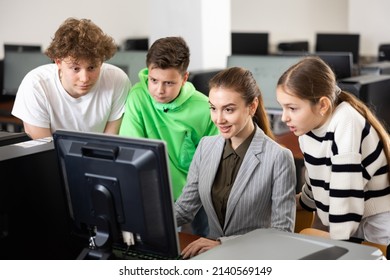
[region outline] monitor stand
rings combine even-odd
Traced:
[[[90,236],[89,244],[89,248],[84,248],[78,257],[78,259],[89,260],[104,260],[111,259],[115,256],[112,252],[112,246],[114,237],[119,235],[116,227],[118,220],[117,222],[112,196],[108,189],[104,186],[98,183],[94,184],[94,178],[87,176],[88,181],[91,185],[92,202],[96,216],[96,236]]]
[[[84,248],[77,258],[77,260],[105,260],[114,259],[111,251],[105,250],[96,249]]]

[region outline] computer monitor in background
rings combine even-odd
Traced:
[[[350,77],[353,76],[353,57],[352,53],[348,52],[317,52],[312,55],[316,55],[318,56],[323,60],[331,67],[335,74],[337,80]]]
[[[312,53],[308,52],[294,52],[283,52],[278,55],[285,56],[294,56],[302,58],[306,56],[318,56],[328,64],[332,69],[336,75],[336,79],[340,79],[347,78],[353,76],[353,64],[352,53],[348,52],[316,52]]]
[[[338,84],[341,89],[348,91],[356,96],[372,109],[374,113],[378,118],[385,126],[388,132],[390,133],[390,116],[389,112],[390,104],[390,75],[361,75],[339,80]]]
[[[125,51],[134,50],[142,50],[147,51],[149,47],[149,39],[147,38],[129,38],[125,40],[124,45],[124,49]]]
[[[309,42],[307,41],[292,41],[290,42],[280,42],[277,46],[278,51],[281,52],[308,52],[309,50]]]
[[[245,68],[251,71],[261,91],[265,108],[269,116],[273,132],[277,135],[279,134],[283,134],[288,131],[287,126],[281,121],[282,109],[276,98],[276,88],[278,80],[283,73],[291,66],[296,63],[301,59],[301,56],[289,56],[267,55],[259,56],[261,55],[230,55],[227,60],[227,67],[237,66]]]
[[[278,114],[281,113],[282,109],[276,98],[276,90],[277,82],[281,75],[291,66],[299,61],[301,57],[299,56],[278,56],[270,55],[262,56],[230,55],[227,60],[227,67],[237,66],[245,68],[251,71],[258,84],[262,93],[265,108],[270,114],[274,113]]]
[[[143,51],[117,51],[113,57],[106,62],[114,65],[120,68],[126,72],[133,86],[139,79],[138,75],[140,70],[146,67],[146,59],[147,51]]]
[[[231,55],[267,55],[269,51],[268,52],[269,44],[269,33],[259,33],[237,32],[231,32]]]
[[[316,43],[315,52],[351,52],[353,57],[353,64],[359,64],[360,38],[360,34],[353,34],[331,33],[316,33]]]
[[[84,250],[80,255],[80,259],[108,258],[112,253],[113,248],[127,248],[122,237],[122,231],[131,232],[134,237],[134,244],[128,248],[134,251],[156,255],[166,258],[177,258],[179,254],[178,238],[173,208],[173,199],[168,169],[166,145],[164,141],[141,138],[136,139],[112,135],[87,133],[58,130],[53,135],[55,148],[57,152],[65,189],[67,194],[71,217],[77,227],[91,233],[90,237],[96,247]]]
[[[42,47],[39,45],[34,45],[16,44],[4,44],[4,53],[8,51],[19,52],[42,52]]]
[[[23,52],[13,51],[8,51],[4,53],[4,66],[3,95],[10,95],[15,96],[20,84],[27,73],[37,67],[45,64],[52,63],[49,57],[48,57],[43,53],[36,51],[28,51]]]

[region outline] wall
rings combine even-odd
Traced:
[[[34,0],[30,1],[22,0],[0,0],[0,47],[5,43],[19,43],[38,44],[46,48],[50,42],[54,33],[62,22],[68,17],[89,18],[102,28],[104,32],[112,36],[118,44],[122,44],[124,39],[131,37],[147,37],[149,33],[148,0],[137,1],[135,0],[114,0],[106,1],[84,0],[68,0],[64,1],[48,0]],[[0,48],[0,58],[3,58],[3,48]]]
[[[348,16],[349,20],[348,25],[351,32],[361,33],[361,46],[360,51],[361,55],[373,55],[377,56],[380,43],[386,43],[390,44],[390,18],[389,14],[390,8],[390,1],[386,0],[372,0],[368,1],[364,0],[349,0],[349,12]]]
[[[343,32],[348,32],[348,0],[276,0],[270,1],[248,0],[231,0],[232,4],[232,31],[248,31],[253,32],[260,31],[269,33],[270,47],[271,52],[276,51],[277,44],[282,41],[298,41],[307,40],[311,49],[314,50],[315,38],[316,31]]]
[[[275,50],[277,43],[281,41],[296,40],[308,40],[314,48],[314,39],[316,31],[345,32],[359,32],[361,36],[361,55],[376,56],[380,42],[390,42],[390,18],[388,14],[390,7],[390,0],[372,0],[368,2],[364,0],[231,0],[231,31],[268,31],[270,35],[271,50]],[[19,0],[0,0],[0,46],[5,42],[12,43],[22,43],[41,44],[46,47],[59,24],[66,18],[70,16],[90,18],[100,26],[119,43],[129,36],[148,36],[150,32],[150,27],[149,0],[114,0],[102,2],[91,0],[70,0],[64,1],[42,0],[27,1]],[[3,58],[3,51],[0,47],[0,58]],[[219,10],[208,13],[210,17]]]

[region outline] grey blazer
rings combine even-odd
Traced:
[[[178,226],[192,221],[193,217],[202,205],[207,213],[210,230],[209,237],[222,240],[227,237],[244,234],[258,228],[275,228],[280,230],[293,232],[296,212],[295,197],[296,177],[294,160],[291,151],[283,147],[265,135],[262,129],[258,128],[244,158],[228,199],[225,224],[221,227],[214,209],[211,196],[211,189],[220,161],[224,147],[225,139],[220,135],[203,137],[198,146],[191,164],[187,178],[187,182],[182,194],[175,203],[176,220]]]

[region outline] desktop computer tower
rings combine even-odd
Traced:
[[[383,124],[390,133],[390,115],[388,111],[390,107],[390,75],[361,75],[353,77],[339,80],[338,84],[340,88],[353,94],[365,103],[374,113]]]

